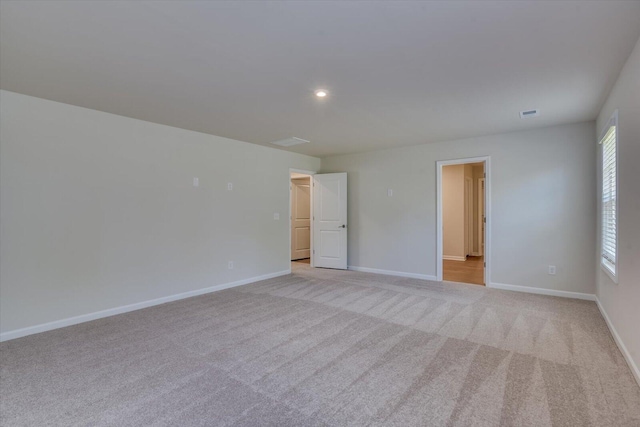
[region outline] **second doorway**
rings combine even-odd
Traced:
[[[310,263],[311,255],[311,229],[312,225],[311,216],[311,175],[304,174],[295,172],[291,172],[290,180],[291,202],[291,215],[290,219],[291,229],[291,261]]]

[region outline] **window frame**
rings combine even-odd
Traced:
[[[615,284],[618,284],[619,236],[619,137],[618,110],[616,109],[602,130],[597,144],[601,146],[599,161],[600,165],[599,208],[599,218],[600,222],[599,233],[599,257],[600,267]],[[615,262],[612,262],[604,257],[603,251],[604,241],[603,223],[604,217],[604,140],[612,126],[614,126],[615,140],[615,167],[616,173],[614,186],[615,188],[615,199],[614,203],[615,219]]]

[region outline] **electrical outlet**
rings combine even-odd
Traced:
[[[274,213],[273,215],[273,219],[275,220],[279,220],[280,218],[280,217],[279,213]]]
[[[549,265],[548,268],[548,274],[551,275],[556,275],[556,266],[552,265]]]
[[[198,187],[199,185],[199,178],[197,177],[193,177],[193,187]]]
[[[228,264],[228,269],[232,269],[234,268],[234,264],[233,261],[229,261]]]
[[[393,195],[393,191],[392,189],[388,189],[387,192],[388,197],[392,197]]]
[[[228,191],[232,191],[233,189],[233,183],[229,182],[228,184],[227,182],[227,189]]]

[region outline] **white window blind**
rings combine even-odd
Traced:
[[[617,149],[617,121],[614,115],[604,136],[600,142],[602,146],[602,185],[601,218],[602,223],[601,238],[602,264],[615,278],[616,273],[617,257],[617,157],[616,153]]]

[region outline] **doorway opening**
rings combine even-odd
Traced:
[[[347,173],[330,173],[318,174],[314,172],[295,169],[289,169],[289,180],[290,199],[289,208],[289,230],[290,260],[292,269],[297,268],[314,267],[347,270],[347,259]]]
[[[312,257],[313,256],[312,243],[313,236],[312,229],[313,225],[312,216],[312,193],[313,189],[312,176],[313,172],[290,170],[290,212],[289,216],[290,222],[290,259],[292,263],[292,269],[295,265],[300,266],[304,264],[313,266]]]
[[[438,208],[437,229],[438,233],[437,268],[437,276],[438,280],[484,285],[488,282],[489,262],[488,228],[489,220],[488,207],[489,157],[462,159],[437,162]]]

